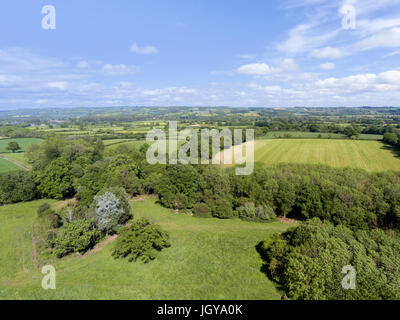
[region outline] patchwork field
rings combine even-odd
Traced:
[[[246,222],[238,220],[199,219],[185,215],[177,214],[156,204],[153,198],[132,202],[135,217],[147,216],[170,232],[172,247],[162,251],[156,260],[144,265],[142,262],[131,263],[126,260],[115,260],[110,256],[113,243],[107,242],[100,245],[101,249],[84,256],[72,256],[53,262],[57,272],[57,289],[45,291],[41,287],[42,274],[40,268],[35,267],[35,251],[32,246],[31,226],[36,217],[36,209],[44,200],[34,202],[0,207],[0,264],[0,299],[279,299],[281,294],[261,270],[263,262],[255,248],[258,243],[273,233],[283,231],[294,224],[275,222],[263,224]]]
[[[395,150],[378,141],[354,140],[309,139],[272,139],[268,140],[259,140],[255,141],[255,162],[268,166],[280,163],[305,163],[316,164],[320,163],[336,167],[348,167],[359,168],[370,171],[400,170],[400,158],[399,153]],[[226,150],[221,154],[222,159],[229,156],[230,151]],[[234,152],[238,152],[238,148],[234,148]]]

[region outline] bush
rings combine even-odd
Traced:
[[[120,202],[120,207],[122,208],[123,212],[123,213],[119,221],[120,225],[126,224],[129,220],[133,218],[132,210],[131,206],[129,202],[128,196],[124,188],[120,187],[112,187],[108,188],[105,188],[98,194],[101,195],[107,192],[110,192],[116,196],[116,197]]]
[[[50,206],[48,203],[44,203],[38,207],[37,212],[38,217],[41,217],[44,212],[52,208]]]
[[[199,203],[195,205],[194,210],[194,216],[200,218],[211,218],[212,216],[210,207],[207,204],[203,203]]]
[[[131,212],[131,208],[127,199],[126,195],[123,190],[119,189],[115,191],[120,194],[120,199],[113,193],[107,190],[101,193],[94,198],[95,212],[95,221],[97,226],[102,232],[109,233],[113,233],[117,231],[119,227],[128,221],[132,216]]]
[[[62,220],[60,216],[54,211],[50,209],[49,209],[41,213],[40,219],[42,224],[48,229],[54,229],[59,228],[62,224]]]
[[[170,247],[169,238],[169,234],[162,230],[160,226],[152,223],[146,218],[142,218],[123,228],[119,232],[119,236],[116,241],[112,254],[113,258],[126,258],[130,261],[135,261],[139,259],[146,263],[156,258],[156,252],[162,250],[163,248]]]
[[[212,208],[212,215],[217,218],[224,219],[229,219],[235,217],[236,213],[232,210],[232,204],[227,199],[219,198],[215,200],[215,201]]]
[[[54,254],[60,258],[69,254],[77,252],[83,253],[93,247],[100,238],[100,234],[94,226],[93,221],[89,220],[76,220],[69,223],[64,227],[61,230],[53,240],[50,240],[50,245],[53,249]]]
[[[264,206],[258,206],[256,207],[253,202],[247,202],[242,206],[237,208],[236,210],[239,217],[240,218],[244,220],[251,221],[256,221],[263,222],[270,221],[277,218],[274,211],[271,207],[266,205]]]

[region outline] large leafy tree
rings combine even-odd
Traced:
[[[12,141],[10,142],[9,142],[6,148],[6,150],[12,151],[14,153],[19,150],[21,150],[21,148],[17,142],[13,141]]]
[[[44,197],[47,197],[57,199],[63,199],[72,196],[74,193],[73,180],[73,176],[71,172],[71,165],[66,159],[62,158],[58,158],[52,162],[42,170],[34,172],[36,175],[35,180],[38,185],[38,189]]]

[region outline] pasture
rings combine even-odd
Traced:
[[[1,154],[0,157],[0,173],[3,173],[12,171],[21,170],[22,168],[12,162],[9,161],[4,158],[1,157]]]
[[[272,139],[268,140],[255,140],[255,162],[267,166],[269,166],[280,163],[323,164],[341,168],[346,167],[359,168],[368,171],[373,171],[400,170],[400,157],[398,152],[390,147],[378,141],[356,140],[306,139]],[[231,151],[227,149],[221,153],[222,158],[227,157]],[[234,148],[234,152],[238,152],[238,148]]]
[[[296,139],[300,138],[303,139],[309,138],[310,139],[322,138],[323,139],[347,139],[346,135],[342,134],[334,133],[330,133],[308,132],[302,132],[298,131],[294,132],[290,131],[270,131],[265,135],[257,138],[258,140],[271,139],[291,138]],[[382,140],[384,135],[364,134],[360,134],[357,140]]]
[[[26,148],[29,144],[37,144],[41,143],[42,139],[32,138],[17,138],[13,139],[6,139],[0,140],[0,153],[13,153],[10,151],[6,150],[6,148],[9,143],[10,142],[14,141],[18,143],[21,148],[22,149],[17,152],[24,152]]]
[[[0,260],[2,267],[0,273],[0,299],[279,299],[281,294],[263,272],[259,271],[264,263],[256,249],[258,243],[274,233],[284,231],[293,224],[278,222],[264,223],[253,223],[236,220],[199,219],[183,214],[177,214],[156,204],[154,198],[147,198],[132,203],[135,218],[146,216],[152,219],[170,233],[172,246],[162,251],[156,260],[144,265],[142,262],[131,263],[124,259],[116,260],[111,257],[112,242],[106,240],[95,250],[83,256],[71,256],[51,262],[57,270],[57,289],[47,291],[41,288],[41,268],[35,267],[37,254],[32,246],[31,226],[36,218],[36,209],[44,200],[0,207]],[[59,206],[55,201],[49,203]]]

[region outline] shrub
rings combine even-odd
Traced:
[[[55,239],[49,240],[54,253],[60,258],[69,254],[77,252],[83,253],[93,247],[100,238],[100,234],[94,226],[93,221],[89,220],[76,220],[67,224],[57,235]]]
[[[62,224],[62,220],[60,216],[54,211],[50,209],[49,209],[41,213],[40,219],[42,224],[48,229],[54,229],[59,228]]]
[[[258,206],[256,207],[253,202],[247,202],[242,206],[237,208],[236,210],[239,217],[240,218],[244,220],[251,221],[255,221],[264,222],[272,220],[276,218],[276,215],[274,211],[271,207],[266,205],[264,206]]]
[[[113,258],[126,258],[130,261],[135,261],[139,259],[146,263],[156,258],[156,252],[162,250],[163,248],[170,247],[169,238],[169,234],[162,230],[160,226],[152,223],[146,218],[142,218],[123,228],[119,232],[119,236],[116,241],[112,254]]]
[[[51,208],[49,204],[48,203],[44,203],[38,207],[37,212],[38,217],[41,217],[43,213]]]
[[[194,215],[195,217],[204,218],[211,218],[212,216],[210,207],[207,204],[203,203],[199,203],[195,205],[194,210]]]
[[[111,187],[109,188],[105,188],[97,195],[101,195],[106,193],[107,192],[114,194],[119,201],[120,203],[120,207],[122,208],[123,212],[122,216],[120,217],[119,224],[123,225],[133,218],[132,210],[131,206],[129,202],[128,196],[124,188],[120,187]]]
[[[215,200],[214,205],[212,209],[212,215],[215,217],[222,219],[228,219],[233,218],[236,214],[232,209],[232,204],[227,199],[219,198]]]

